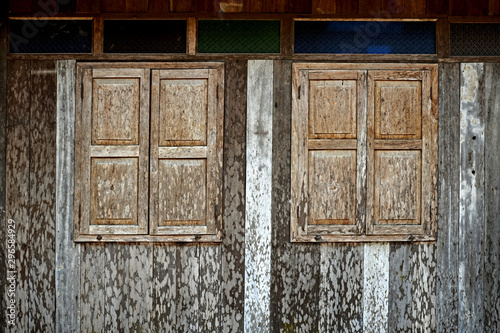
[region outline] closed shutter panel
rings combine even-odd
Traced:
[[[380,235],[413,235],[432,234],[431,221],[435,219],[436,209],[435,203],[437,147],[437,118],[433,111],[432,88],[433,90],[432,71],[427,70],[417,71],[374,71],[368,73],[368,154],[367,158],[368,172],[367,234]]]
[[[354,70],[346,71],[302,71],[294,74],[294,105],[292,119],[292,206],[298,211],[292,211],[292,238],[299,240],[300,236],[317,234],[330,235],[356,235],[362,232],[364,221],[365,184],[364,161],[358,159],[359,154],[366,156],[366,141],[364,124],[366,120],[366,96],[365,92],[366,82],[366,72]]]
[[[75,199],[78,206],[78,216],[81,234],[146,234],[148,217],[147,201],[148,197],[148,159],[149,137],[149,71],[141,69],[83,69],[81,73],[82,79],[82,103],[76,116],[75,128],[77,153]]]
[[[214,234],[219,230],[215,225],[221,221],[221,189],[223,109],[219,92],[222,81],[221,71],[214,69],[174,69],[170,70],[152,70],[152,98],[151,127],[150,222],[151,234],[163,235]]]

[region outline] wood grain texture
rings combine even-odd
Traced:
[[[369,15],[374,17],[378,17],[380,15],[381,9],[381,0],[373,0],[375,1],[369,0],[359,0],[359,14],[364,15]]]
[[[31,67],[31,75],[30,146],[30,221],[37,221],[31,224],[30,229],[32,233],[30,241],[31,247],[30,270],[30,330],[39,331],[54,331],[56,323],[55,270],[55,242],[56,234],[55,211],[56,196],[54,184],[56,168],[56,65],[56,61],[33,61]]]
[[[152,279],[153,287],[152,300],[151,331],[155,332],[168,331],[174,331],[177,324],[177,285],[176,262],[176,254],[177,244],[155,244],[153,247],[153,275]]]
[[[363,295],[363,332],[388,332],[388,309],[389,277],[389,255],[390,245],[387,243],[379,244],[364,244],[364,261],[363,272],[364,276]]]
[[[199,332],[198,326],[199,322],[199,308],[200,304],[199,293],[199,267],[200,263],[199,252],[199,245],[192,245],[190,244],[178,247],[177,251],[176,274],[177,304],[176,308],[177,312],[177,331],[182,332]]]
[[[321,244],[321,275],[319,295],[319,308],[320,332],[363,332],[363,271],[364,245],[342,244]]]
[[[81,256],[78,261],[81,275],[76,278],[79,290],[78,298],[80,299],[79,304],[79,311],[80,315],[77,319],[77,324],[74,329],[83,332],[99,332],[105,330],[105,316],[104,316],[106,304],[106,278],[104,268],[106,264],[105,255],[105,244],[83,244],[81,247]]]
[[[290,243],[290,199],[290,178],[291,144],[290,140],[291,122],[291,98],[292,90],[291,61],[275,61],[274,80],[273,146],[273,174],[272,237],[271,270],[272,274],[271,285],[271,328],[273,332],[311,332],[319,329],[320,252],[319,244],[302,244],[298,245]]]
[[[449,2],[451,0],[427,0],[427,4],[426,9],[428,15],[436,16],[441,15],[446,15],[448,14]]]
[[[29,157],[30,99],[30,61],[10,61],[8,65],[7,80],[7,106],[6,139],[7,144],[6,159],[6,219],[14,219],[16,226],[16,268],[17,272],[16,301],[16,310],[15,327],[10,327],[7,331],[18,332],[29,331],[30,292],[29,279],[31,255],[31,249],[30,242],[31,234],[29,226],[30,222],[29,170],[30,164]]]
[[[121,13],[125,12],[126,6],[126,0],[101,0],[101,11],[104,13]]]
[[[245,248],[245,187],[246,143],[245,136],[241,134],[246,132],[247,80],[247,60],[232,60],[225,63],[225,106],[224,143],[224,167],[223,212],[222,265],[221,269],[222,273],[221,318],[221,332],[227,333],[244,331]]]
[[[149,7],[148,12],[152,14],[161,14],[168,13],[170,5],[169,1],[159,0],[150,0],[148,1],[148,5]]]
[[[312,13],[312,0],[292,0],[288,2],[288,12],[291,13],[301,13],[308,14]]]
[[[458,327],[459,331],[482,331],[484,327],[484,259],[483,255],[484,247],[484,129],[485,112],[483,108],[485,87],[484,82],[484,64],[478,63],[461,64],[460,111],[460,187],[459,248],[458,257],[459,265],[458,282],[458,293],[459,314]]]
[[[75,92],[76,68],[76,61],[57,61],[57,97],[56,174],[55,178],[56,188],[56,202],[55,206],[56,214],[56,242],[55,246],[56,282],[56,315],[57,331],[70,331],[79,332],[79,305],[78,297],[80,293],[79,287],[80,267],[80,245],[73,243],[74,227],[73,211],[74,179],[74,155]]]
[[[444,332],[458,329],[458,274],[459,264],[458,259],[459,237],[459,230],[457,221],[459,221],[460,173],[460,64],[441,64],[439,68],[439,163],[438,236],[436,244],[437,286],[436,296],[437,300],[437,331]]]
[[[149,7],[148,0],[126,0],[126,2],[125,11],[129,13],[135,13],[148,12]]]
[[[195,0],[178,1],[174,0],[170,0],[170,12],[175,13],[194,12],[196,7],[196,5]]]
[[[485,217],[484,261],[485,263],[484,270],[484,330],[492,332],[500,330],[500,225],[497,220],[500,215],[499,189],[500,187],[500,155],[498,151],[500,144],[500,132],[498,124],[500,123],[500,82],[498,78],[500,77],[500,66],[497,64],[484,64],[485,95],[484,99],[485,125]]]
[[[337,1],[333,0],[334,1],[328,0],[312,0],[312,13],[315,14],[336,14],[337,6]]]
[[[248,64],[247,119],[246,144],[247,149],[246,188],[245,245],[245,330],[251,331],[256,330],[269,331],[269,323],[271,247],[271,211],[272,167],[272,123],[273,101],[273,62],[269,60],[250,60]]]
[[[6,130],[7,108],[6,94],[7,88],[7,61],[8,39],[7,28],[5,23],[7,23],[6,14],[0,18],[1,25],[0,30],[0,258],[1,262],[7,264],[8,256],[7,239],[6,237],[8,232],[5,218],[6,208]],[[0,289],[0,327],[7,327],[6,307],[7,305],[6,288]],[[0,274],[0,284],[5,286],[7,285],[6,274]],[[5,3],[2,8],[7,12],[8,3]]]
[[[200,261],[199,304],[199,317],[198,332],[221,332],[222,324],[221,320],[222,302],[222,268],[221,264],[222,254],[222,249],[220,245],[202,244],[199,249]]]
[[[103,0],[77,0],[76,11],[78,13],[99,13],[101,10],[101,1]]]

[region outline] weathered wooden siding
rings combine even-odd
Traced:
[[[500,330],[500,275],[499,184],[500,64],[441,64],[439,86],[439,217],[437,243],[323,244],[290,243],[290,192],[291,60],[274,60],[266,88],[272,95],[272,122],[266,124],[264,136],[272,138],[272,144],[263,145],[263,153],[272,156],[272,179],[267,181],[271,191],[270,229],[265,230],[270,241],[263,271],[271,277],[261,296],[268,303],[258,307],[265,318],[261,325],[247,325],[247,332],[399,332],[422,331],[496,332]],[[255,272],[245,272],[246,251],[262,251],[246,243],[259,226],[257,222],[245,223],[247,205],[260,203],[246,200],[247,134],[247,87],[254,73],[246,60],[225,61],[224,206],[222,244],[135,243],[123,244],[83,244],[80,252],[69,248],[73,243],[58,232],[65,226],[55,221],[61,213],[55,204],[56,188],[56,167],[56,87],[56,70],[68,62],[13,60],[8,62],[6,142],[7,148],[4,161],[0,150],[0,162],[6,170],[6,183],[1,190],[6,192],[6,217],[18,221],[18,326],[6,332],[42,331],[51,332],[78,331],[116,331],[243,332],[249,315],[245,308],[249,276],[257,282]],[[67,303],[59,293],[76,292],[74,302]],[[68,251],[77,258],[75,267],[62,252]],[[66,306],[77,306],[72,317],[65,317]],[[59,159],[57,173],[62,172],[64,159]],[[74,278],[64,273],[77,272]]]
[[[213,13],[232,12],[255,13],[292,13],[315,14],[332,14],[340,16],[353,16],[358,15],[371,16],[414,17],[448,15],[457,16],[483,16],[500,15],[500,0],[483,0],[475,1],[453,0],[446,1],[434,0],[382,0],[378,1],[362,0],[294,0],[290,1],[282,0],[259,1],[255,0],[172,0],[168,1],[150,0],[86,0],[50,1],[17,0],[10,2],[10,12],[15,13],[27,13],[40,11],[64,13],[147,13],[154,14],[177,13]]]
[[[6,100],[7,66],[7,54],[8,44],[6,19],[4,14],[0,18],[0,105],[0,257],[1,263],[6,263],[7,257],[8,256],[6,239],[7,231],[7,226],[5,218],[6,190],[6,117],[7,105]],[[4,287],[0,293],[0,313],[6,313],[7,301],[6,295],[7,293]],[[7,281],[7,275],[2,273],[0,276],[0,285],[5,286]],[[6,315],[0,315],[0,327],[6,327]]]

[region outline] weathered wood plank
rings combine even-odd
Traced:
[[[246,143],[244,135],[246,127],[247,79],[247,60],[232,60],[225,63],[225,117],[224,140],[224,195],[222,251],[222,306],[221,313],[222,333],[244,331],[244,295],[245,261],[245,188]]]
[[[0,31],[0,260],[4,265],[8,265],[8,250],[6,241],[6,237],[8,232],[5,219],[6,199],[6,118],[7,106],[6,102],[7,78],[7,54],[8,48],[7,27],[6,23],[7,19],[5,14],[0,17],[1,22]],[[0,327],[7,327],[6,306],[7,308],[7,288],[5,287],[0,290]],[[6,274],[0,274],[0,285],[7,286]],[[7,11],[9,3],[5,3],[1,8]]]
[[[269,60],[249,60],[248,67],[247,122],[246,141],[247,146],[246,191],[245,246],[245,331],[261,330],[265,332],[269,331],[270,281],[271,251],[271,208],[272,168],[272,123],[273,101],[273,62]]]
[[[458,280],[459,284],[459,313],[458,330],[466,332],[483,331],[484,325],[484,300],[483,285],[484,259],[483,255],[484,245],[484,119],[485,115],[483,107],[484,85],[484,65],[479,63],[461,64],[460,117],[460,185],[459,250],[458,254],[459,268]]]
[[[436,246],[433,244],[413,244],[411,249],[412,253],[411,261],[412,259],[410,278],[412,287],[410,292],[411,296],[411,312],[410,319],[412,332],[436,332],[436,279]]]
[[[86,12],[99,13],[101,10],[101,0],[77,0],[76,11],[78,13],[88,13]]]
[[[364,250],[363,245],[339,244],[326,244],[321,244],[321,274],[319,298],[319,308],[320,332],[363,332],[363,262]]]
[[[221,298],[222,294],[221,283],[221,259],[222,251],[219,245],[202,244],[199,248],[200,265],[199,280],[199,288],[200,292],[199,299],[199,319],[198,332],[221,332],[222,323],[221,322],[221,309],[222,305]]]
[[[82,332],[101,332],[105,330],[104,314],[106,290],[106,284],[104,272],[104,266],[106,265],[105,256],[105,248],[106,244],[83,244],[81,250],[81,275],[78,280],[80,284],[80,313],[78,329]]]
[[[485,224],[484,254],[485,256],[484,279],[484,332],[491,332],[500,331],[500,223],[497,222],[500,215],[500,202],[498,198],[500,197],[500,155],[498,149],[500,146],[500,68],[500,64],[485,64],[484,71],[485,88],[484,109],[486,119],[485,130]]]
[[[101,0],[102,4],[101,5],[101,12],[106,13],[121,13],[125,12],[126,4],[126,0]]]
[[[179,332],[191,332],[195,333],[200,331],[198,326],[199,322],[199,309],[200,305],[199,290],[199,275],[200,267],[199,244],[187,244],[178,247],[176,259],[177,307],[177,321],[176,330]]]
[[[105,331],[110,331],[119,332],[123,331],[150,332],[150,320],[152,308],[151,294],[152,274],[152,245],[148,244],[126,243],[128,244],[107,244],[104,249],[104,258],[105,262],[104,269],[105,296],[104,305],[104,327]]]
[[[30,225],[31,234],[30,285],[30,331],[54,331],[56,306],[55,299],[55,209],[56,194],[54,184],[56,168],[56,99],[57,92],[56,85],[56,61],[33,61],[31,67],[31,86],[30,141],[30,220],[35,222]]]
[[[74,132],[75,110],[75,91],[76,65],[75,61],[57,61],[57,98],[56,161],[56,243],[55,247],[56,265],[56,315],[57,331],[68,331],[79,332],[78,298],[80,294],[79,287],[80,268],[79,264],[80,256],[80,245],[73,243],[73,201],[74,185],[73,181],[74,169]]]
[[[458,325],[458,261],[459,233],[458,229],[460,185],[460,110],[460,64],[441,64],[439,68],[439,161],[438,236],[436,244],[437,284],[437,331],[446,332],[457,329]]]
[[[153,277],[152,284],[153,290],[152,299],[153,307],[151,327],[151,332],[163,332],[174,331],[177,323],[177,291],[176,256],[176,245],[172,244],[155,244],[153,247]]]
[[[405,243],[401,244],[390,244],[389,263],[389,281],[388,304],[388,330],[391,332],[406,332],[411,331],[411,299],[412,301],[411,287],[412,283],[410,274],[411,270],[411,245]]]
[[[30,96],[30,61],[19,60],[8,62],[7,83],[7,106],[6,139],[7,144],[6,159],[6,218],[15,221],[16,229],[16,245],[15,249],[16,265],[16,311],[15,326],[12,331],[20,332],[29,331],[29,312],[30,304],[29,295],[30,291],[29,284],[29,271],[31,256],[30,249],[30,226],[29,213],[30,209],[29,192],[29,154]]]
[[[364,244],[364,262],[363,271],[364,277],[363,300],[363,332],[388,332],[388,303],[389,281],[389,253],[390,247],[389,243],[372,244]]]

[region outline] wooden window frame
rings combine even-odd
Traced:
[[[438,111],[437,107],[438,91],[438,66],[434,64],[393,64],[389,63],[373,64],[307,63],[294,63],[292,69],[293,80],[292,93],[291,175],[291,242],[380,242],[435,241],[437,229],[437,195]],[[352,149],[356,150],[357,161],[356,178],[356,222],[351,225],[312,225],[309,221],[309,210],[312,204],[309,200],[308,167],[309,152],[323,149],[332,149],[339,151]],[[395,225],[385,227],[373,224],[375,192],[373,187],[375,183],[374,168],[376,160],[375,150],[384,149],[385,145],[388,150],[420,151],[420,190],[419,218],[420,224],[414,226],[408,225],[401,226]],[[422,83],[422,97],[429,103],[422,103],[422,136],[420,140],[406,140],[394,138],[390,140],[375,140],[373,94],[372,88],[373,78],[379,75],[384,75],[389,71],[414,76]],[[357,139],[325,140],[311,139],[308,134],[309,102],[309,76],[316,78],[327,78],[347,71],[357,72]]]
[[[74,224],[74,242],[220,242],[222,234],[222,171],[224,108],[224,65],[220,62],[170,62],[166,63],[78,63],[76,68],[75,101],[75,127]],[[151,205],[159,202],[152,197],[158,193],[150,189],[156,183],[151,175],[155,167],[153,159],[158,157],[158,143],[152,144],[158,136],[155,124],[157,118],[159,91],[154,78],[162,74],[191,78],[193,73],[201,74],[207,81],[209,101],[211,104],[207,130],[207,142],[203,148],[203,142],[195,142],[197,146],[185,147],[178,146],[175,142],[168,152],[172,158],[199,158],[206,159],[206,169],[207,189],[206,206],[207,217],[203,226],[169,226],[158,228],[152,220],[157,218],[157,211]],[[101,157],[113,156],[125,150],[130,150],[127,156],[131,154],[139,158],[144,182],[138,196],[142,198],[138,204],[138,210],[142,218],[139,228],[125,227],[121,228],[89,226],[89,213],[82,214],[82,194],[88,196],[89,178],[86,182],[83,175],[90,175],[88,168],[91,151]],[[141,91],[141,104],[140,131],[148,135],[138,134],[140,143],[136,146],[123,146],[114,151],[112,146],[92,146],[90,142],[89,111],[82,111],[91,109],[90,101],[88,97],[89,83],[93,77],[128,78],[131,74],[140,79]]]

